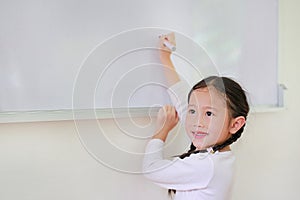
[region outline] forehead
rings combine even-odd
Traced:
[[[225,97],[219,92],[214,88],[210,87],[205,87],[207,88],[202,88],[194,90],[191,94],[189,104],[198,105],[212,105],[215,107],[226,107],[226,104]]]

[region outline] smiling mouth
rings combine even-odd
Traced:
[[[207,136],[208,134],[209,133],[198,131],[192,131],[192,133],[195,139],[196,138],[203,138]]]

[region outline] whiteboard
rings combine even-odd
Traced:
[[[158,35],[174,31],[177,39],[177,49],[172,58],[182,79],[191,85],[207,75],[222,75],[234,78],[246,89],[252,106],[278,106],[278,85],[277,81],[278,65],[278,0],[259,1],[235,0],[192,0],[188,1],[172,0],[160,1],[156,0],[148,1],[133,0],[103,1],[55,0],[51,1],[15,0],[2,2],[0,8],[0,69],[0,112],[37,111],[131,107],[155,107],[169,102],[162,67],[158,58]]]

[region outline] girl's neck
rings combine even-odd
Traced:
[[[222,152],[231,151],[230,145],[227,146],[217,151]],[[198,150],[202,151],[206,151],[206,149],[199,149],[197,147],[195,151],[200,151]]]
[[[229,145],[219,150],[219,152],[231,151],[231,149]]]

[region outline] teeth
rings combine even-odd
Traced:
[[[194,134],[198,136],[207,135],[209,135],[207,133],[203,133],[191,132]]]

